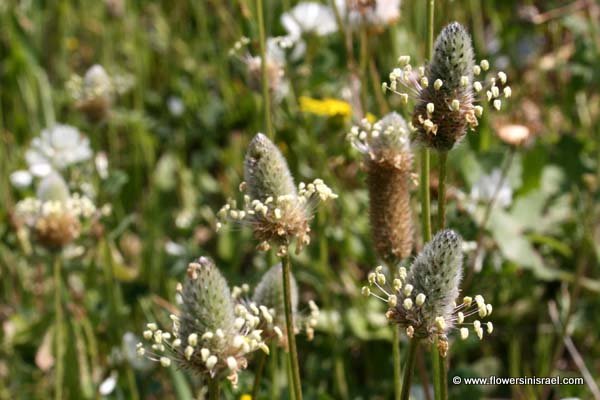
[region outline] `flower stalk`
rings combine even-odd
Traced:
[[[394,380],[395,400],[401,400],[402,382],[401,360],[400,351],[400,339],[399,328],[396,326],[392,326],[392,333],[393,331],[392,339],[393,343],[392,347],[393,351],[393,364]]]
[[[281,258],[283,270],[283,283],[284,299],[286,326],[286,331],[288,347],[288,352],[290,361],[292,380],[292,390],[295,400],[302,400],[301,384],[296,343],[294,324],[294,318],[292,306],[291,291],[291,275],[290,271],[291,267],[289,252],[285,252],[285,255]]]
[[[418,346],[419,338],[413,338],[409,340],[409,344],[406,362],[403,373],[402,388],[400,400],[408,400],[409,398],[411,384],[416,357],[416,353]]]
[[[63,389],[64,371],[65,338],[64,323],[64,315],[62,305],[61,261],[59,254],[55,254],[53,264],[54,291],[55,323],[55,399],[60,400],[63,398],[62,389]]]
[[[258,22],[261,66],[261,82],[263,102],[265,123],[265,129],[268,137],[272,140],[274,140],[274,134],[272,126],[271,109],[271,102],[269,89],[268,72],[266,57],[266,49],[265,26],[264,21],[263,0],[256,0],[256,9]]]

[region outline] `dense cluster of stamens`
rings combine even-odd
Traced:
[[[258,327],[263,330],[263,336],[266,342],[272,339],[277,339],[279,344],[284,347],[287,347],[287,340],[285,316],[282,269],[281,264],[276,264],[265,273],[256,287],[250,301],[246,299],[250,289],[247,285],[240,287],[233,287],[232,294],[237,301],[244,302],[248,304],[261,304],[261,311],[263,307],[273,317],[273,321],[266,321]],[[306,333],[308,340],[312,340],[314,336],[314,329],[317,325],[320,312],[319,308],[315,302],[311,300],[308,304],[309,312],[298,311],[298,290],[296,281],[293,275],[291,275],[291,298],[292,312],[294,316],[294,321],[296,325],[294,334],[299,334],[302,330]]]
[[[367,175],[367,182],[369,190],[370,221],[374,246],[381,258],[387,262],[393,263],[409,256],[412,252],[413,238],[412,214],[410,204],[410,188],[413,156],[411,151],[408,125],[400,115],[394,112],[387,115],[372,125],[366,120],[362,121],[360,126],[354,126],[347,136],[353,147],[365,155],[364,165]]]
[[[67,89],[75,101],[76,108],[82,111],[92,120],[98,120],[106,116],[113,102],[115,95],[124,93],[133,85],[129,77],[115,75],[111,77],[101,65],[95,64],[88,69],[83,77],[76,75],[72,76],[67,83]]]
[[[399,95],[403,104],[408,104],[410,98],[415,102],[411,127],[418,132],[417,138],[429,147],[443,151],[450,150],[466,133],[467,129],[475,129],[484,110],[481,105],[476,104],[478,96],[485,93],[485,100],[497,110],[502,108],[502,98],[510,98],[512,93],[507,83],[507,73],[500,72],[488,78],[481,76],[491,68],[487,60],[483,60],[476,66],[470,36],[459,23],[451,23],[441,32],[436,41],[434,51],[434,57],[428,65],[415,68],[411,65],[409,56],[401,56],[398,60],[399,66],[390,73],[388,82],[382,83],[383,91],[388,90]]]
[[[156,323],[148,323],[143,334],[144,339],[150,343],[150,348],[145,347],[143,343],[138,343],[137,348],[138,355],[160,363],[164,367],[169,367],[173,361],[183,367],[211,378],[227,377],[233,384],[237,384],[239,371],[247,368],[247,355],[259,349],[268,354],[269,349],[263,338],[262,326],[280,332],[273,324],[274,318],[266,307],[252,302],[245,304],[235,302],[225,280],[209,259],[202,257],[195,262],[189,264],[185,283],[177,287],[182,300],[182,309],[179,315],[171,314],[172,327],[170,331],[160,329]]]
[[[66,184],[58,175],[52,174],[41,182],[37,197],[28,197],[18,202],[15,207],[15,216],[17,220],[32,230],[37,240],[43,245],[50,248],[60,248],[70,243],[79,237],[82,228],[82,224],[98,215],[98,210],[92,201],[87,197],[76,194],[69,194]]]
[[[319,178],[308,184],[300,183],[297,189],[297,194],[288,194],[275,197],[271,195],[262,201],[258,199],[252,199],[249,195],[244,194],[242,207],[238,208],[236,200],[231,200],[225,204],[218,213],[219,221],[216,228],[221,228],[223,222],[229,221],[249,224],[253,229],[256,239],[260,242],[258,248],[265,251],[270,249],[272,244],[277,244],[280,255],[284,254],[291,239],[296,238],[296,248],[299,252],[302,247],[310,243],[310,229],[309,222],[312,217],[313,210],[317,202],[337,198],[330,188]],[[240,186],[240,191],[244,193],[245,186],[244,182]]]
[[[309,234],[310,230],[309,223],[312,218],[314,206],[319,201],[338,198],[336,194],[319,178],[308,184],[301,183],[296,187],[285,159],[279,150],[265,135],[258,133],[249,144],[244,161],[244,173],[245,181],[240,184],[239,189],[244,194],[243,204],[239,209],[235,200],[231,200],[218,211],[219,221],[216,228],[219,229],[224,221],[230,221],[246,223],[252,226],[255,237],[259,242],[258,249],[267,250],[273,245],[278,246],[279,255],[283,255],[291,242],[295,240],[297,253],[310,241]]]
[[[487,304],[481,294],[474,297],[464,296],[460,304],[455,303],[458,297],[457,278],[460,274],[454,273],[448,276],[443,273],[435,274],[421,262],[429,261],[434,265],[441,259],[451,262],[456,258],[447,244],[442,244],[448,249],[439,251],[439,243],[447,242],[451,231],[443,231],[430,242],[416,260],[409,273],[405,267],[400,267],[391,282],[384,273],[384,269],[381,265],[368,275],[368,286],[362,287],[362,295],[373,296],[385,302],[388,306],[386,316],[390,322],[397,324],[406,330],[407,337],[433,340],[437,338],[443,354],[448,350],[447,335],[451,330],[458,329],[463,340],[469,338],[469,325],[479,339],[483,339],[484,329],[481,321],[466,322],[469,317],[476,315],[482,319],[491,315],[493,308],[491,304]],[[493,324],[487,321],[485,328],[490,335],[493,330]],[[455,266],[439,265],[450,270],[456,269]],[[437,254],[433,255],[434,250]]]

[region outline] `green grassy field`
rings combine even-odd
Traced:
[[[399,349],[400,366],[407,366],[410,340],[404,330],[386,321],[386,303],[360,294],[370,272],[381,263],[391,276],[400,264],[408,268],[429,239],[422,221],[430,209],[434,235],[440,218],[462,237],[463,270],[459,296],[481,294],[493,307],[493,332],[480,341],[473,331],[465,341],[457,328],[448,332],[449,350],[440,367],[436,349],[426,338],[416,350],[410,398],[419,399],[589,399],[600,397],[600,3],[590,0],[512,1],[436,0],[431,26],[426,1],[402,0],[400,7],[377,12],[386,1],[322,1],[318,14],[309,14],[293,0],[202,0],[198,1],[80,0],[30,1],[6,0],[0,7],[0,399],[180,399],[203,398],[209,380],[204,373],[181,367],[175,362],[167,368],[135,353],[149,321],[170,327],[169,313],[177,309],[178,283],[184,281],[189,263],[201,256],[211,257],[231,286],[256,286],[267,269],[278,261],[278,246],[260,252],[249,225],[226,224],[217,231],[219,209],[231,198],[242,199],[238,189],[245,177],[244,159],[249,143],[258,131],[266,134],[283,154],[297,183],[322,179],[338,197],[314,206],[308,244],[297,254],[290,248],[291,270],[298,284],[299,318],[309,316],[311,299],[320,307],[312,341],[303,328],[296,338],[303,394],[306,399],[399,399],[395,350]],[[476,60],[489,60],[488,76],[505,71],[511,90],[497,112],[482,92],[485,110],[477,125],[447,155],[447,163],[440,163],[437,150],[430,150],[430,174],[423,175],[424,147],[413,141],[406,212],[400,218],[414,222],[408,257],[382,263],[370,225],[367,159],[346,140],[353,126],[377,121],[393,110],[418,125],[412,117],[415,102],[381,89],[402,55],[409,55],[414,68],[429,61],[430,38],[456,20],[471,34]],[[248,400],[254,389],[255,398],[289,399],[291,383],[287,352],[273,340],[268,358],[252,352],[235,388],[224,378],[220,397]],[[49,169],[59,172],[71,193],[86,195],[97,210],[77,221],[48,222],[35,214],[33,224],[19,213],[23,199],[44,198],[42,183]],[[582,385],[454,385],[452,377],[489,377],[584,377]],[[72,125],[90,144],[50,143],[32,155],[36,140],[60,124]],[[104,67],[96,83],[85,73],[95,64]],[[267,47],[263,72],[261,41]],[[255,388],[255,378],[260,369],[262,378]],[[47,236],[57,226],[58,238]]]

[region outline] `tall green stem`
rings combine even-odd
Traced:
[[[414,338],[409,340],[408,354],[407,355],[406,362],[404,367],[403,376],[401,395],[400,400],[408,400],[409,398],[411,384],[415,361],[416,357],[416,353],[418,346],[418,339]]]
[[[439,382],[440,394],[439,399],[445,400],[448,398],[447,389],[447,362],[446,358],[442,356],[442,354],[438,351],[437,353],[440,367],[439,372]]]
[[[434,393],[434,400],[441,400],[441,374],[440,361],[439,353],[437,347],[438,341],[436,338],[434,342],[431,346],[431,360],[433,373],[432,375],[433,379]]]
[[[64,364],[65,343],[64,324],[64,317],[62,305],[62,293],[61,270],[62,269],[60,255],[54,255],[53,268],[54,285],[55,329],[55,400],[62,400],[63,396]]]
[[[220,389],[218,377],[213,379],[209,379],[208,384],[208,400],[220,400]]]
[[[402,383],[401,382],[401,368],[400,345],[400,340],[399,327],[395,325],[392,326],[393,333],[392,337],[393,343],[393,362],[394,382],[395,396],[395,400],[400,400],[401,398]]]
[[[438,151],[439,169],[438,199],[438,230],[444,229],[446,220],[445,216],[446,212],[446,185],[447,167],[447,163],[448,151]]]
[[[266,362],[266,354],[263,352],[259,352],[258,357],[257,363],[257,367],[254,380],[252,394],[252,399],[257,399],[260,391],[260,385],[264,371]]]
[[[291,265],[289,253],[288,252],[282,257],[283,273],[283,282],[284,300],[286,323],[286,330],[290,363],[292,370],[292,392],[294,395],[295,400],[302,400],[301,384],[298,360],[295,336],[294,321],[291,298],[291,279],[290,274]]]
[[[266,45],[265,30],[263,6],[263,0],[256,0],[256,10],[258,22],[260,47],[261,67],[261,76],[262,92],[266,134],[271,140],[275,140],[272,126],[271,109],[271,101],[270,97],[266,53]]]

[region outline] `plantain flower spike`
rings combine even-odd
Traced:
[[[35,197],[29,197],[18,202],[15,208],[15,217],[21,221],[30,229],[38,243],[50,250],[59,250],[76,240],[80,235],[83,229],[82,225],[87,223],[93,218],[98,217],[98,211],[93,203],[89,198],[75,194],[71,195],[64,179],[57,172],[52,172],[40,181]]]
[[[262,338],[262,332],[258,327],[264,318],[270,318],[268,311],[262,313],[255,307],[249,307],[235,303],[226,280],[211,260],[201,256],[198,260],[189,264],[184,282],[178,289],[182,302],[179,314],[170,316],[173,324],[171,330],[161,330],[156,323],[149,323],[143,334],[144,339],[151,345],[147,349],[142,342],[138,344],[138,355],[146,357],[166,367],[170,366],[172,361],[177,363],[180,367],[188,369],[206,378],[215,379],[228,378],[235,387],[238,381],[238,372],[247,367],[247,355],[259,349],[268,353],[268,348]]]
[[[455,328],[460,328],[460,336],[464,341],[469,337],[465,319],[478,314],[478,318],[487,318],[492,312],[493,307],[485,302],[483,296],[478,295],[473,298],[466,295],[460,304],[456,306],[459,295],[459,286],[462,276],[462,266],[463,258],[461,250],[462,240],[458,234],[451,230],[444,230],[437,233],[416,258],[408,273],[404,267],[400,267],[391,285],[385,285],[386,279],[382,267],[378,267],[369,276],[369,285],[362,290],[363,294],[374,296],[385,301],[388,305],[386,316],[390,322],[399,325],[412,337],[433,341],[438,338],[439,348],[444,357],[448,349],[448,333]],[[468,324],[473,326],[473,330],[479,339],[483,338],[484,331],[480,319]],[[489,322],[485,326],[489,335],[493,332],[493,324]]]
[[[410,142],[409,138],[410,130],[407,123],[399,114],[392,112],[379,121],[372,125],[366,120],[361,121],[361,126],[354,126],[347,137],[354,147],[365,155],[364,165],[367,173],[367,182],[369,191],[371,228],[374,246],[379,256],[390,264],[406,258],[411,254],[413,246],[413,224],[410,203],[410,188],[413,157],[410,147]]]
[[[280,254],[284,253],[291,242],[295,240],[297,252],[310,242],[310,228],[309,223],[312,218],[316,202],[337,198],[330,188],[319,178],[308,184],[301,183],[296,187],[286,161],[277,147],[264,135],[260,133],[253,138],[248,147],[244,163],[244,180],[239,189],[244,192],[243,207],[238,208],[236,201],[230,200],[218,213],[220,222],[216,225],[219,229],[223,221],[235,221],[249,224],[253,229],[255,237],[259,242],[259,249],[267,250],[273,245],[277,245]]]
[[[486,80],[480,76],[490,68],[489,62],[485,59],[476,65],[471,38],[465,28],[455,21],[445,27],[435,41],[433,57],[429,64],[413,70],[408,56],[399,57],[400,65],[389,74],[390,82],[383,83],[383,90],[389,90],[400,95],[403,102],[407,103],[410,96],[416,102],[412,115],[412,125],[417,133],[418,141],[437,151],[449,151],[464,138],[468,129],[476,129],[484,108],[478,104],[478,98],[485,94],[485,102],[498,111],[502,106],[502,98],[508,99],[512,92],[507,83],[507,74],[501,71]]]
[[[263,329],[265,340],[272,338],[277,338],[279,342],[283,347],[287,347],[286,339],[287,335],[285,331],[285,317],[282,270],[282,266],[280,263],[271,267],[263,276],[254,291],[252,298],[252,302],[266,308],[273,317],[273,323],[260,327]],[[319,308],[312,300],[309,304],[310,313],[298,312],[298,306],[299,300],[297,283],[292,273],[291,278],[291,294],[292,312],[294,316],[294,320],[297,325],[294,334],[296,334],[302,330],[306,333],[309,340],[312,340],[319,315]]]

